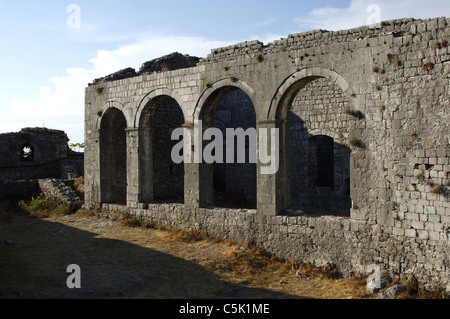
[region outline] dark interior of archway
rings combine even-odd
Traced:
[[[250,143],[248,137],[246,138],[245,163],[237,163],[237,139],[235,136],[234,147],[234,163],[226,163],[226,128],[241,128],[245,131],[249,128],[256,128],[256,116],[253,104],[248,95],[243,91],[239,89],[235,89],[228,93],[220,99],[215,109],[213,123],[215,127],[220,129],[224,138],[224,163],[214,163],[213,175],[214,195],[214,205],[219,207],[238,208],[247,208],[251,209],[256,208],[257,197],[256,182],[256,163],[251,163],[249,159],[249,152],[253,150],[249,147]]]
[[[172,149],[179,141],[172,141],[171,136],[174,129],[181,127],[184,123],[184,115],[179,105],[174,99],[167,97],[158,104],[151,118],[151,127],[153,167],[153,200],[156,201],[184,202],[184,163],[176,164],[172,161],[171,155]]]
[[[110,109],[104,116],[102,120],[100,134],[100,152],[101,174],[101,183],[102,203],[108,203],[126,205],[127,183],[127,167],[126,144],[126,120],[123,114],[117,109]]]
[[[290,208],[300,209],[308,213],[324,215],[338,215],[349,216],[351,207],[350,188],[350,157],[351,149],[346,145],[338,143],[328,134],[337,133],[343,136],[348,136],[352,119],[345,112],[348,107],[348,99],[338,86],[326,79],[315,79],[302,88],[298,93],[292,104],[288,117],[290,125],[290,173],[289,177],[290,183]],[[308,132],[317,129],[326,134],[314,135]]]

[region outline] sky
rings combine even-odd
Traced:
[[[450,0],[379,0],[349,0],[343,1],[321,0],[309,1],[293,0],[229,0],[225,1],[185,0],[129,0],[125,1],[83,0],[0,0],[0,133],[16,132],[25,127],[46,127],[52,129],[64,130],[72,143],[82,143],[84,139],[84,88],[95,79],[128,67],[139,69],[142,63],[174,52],[205,58],[213,49],[245,41],[258,40],[266,43],[296,33],[317,29],[337,31],[397,18],[432,18],[445,16],[450,17]]]

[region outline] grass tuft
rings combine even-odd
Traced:
[[[433,69],[434,68],[434,64],[432,62],[428,62],[428,63],[423,64],[422,69],[427,72]]]
[[[229,78],[230,82],[234,83],[238,81],[239,80],[235,77],[230,75],[229,77],[228,75],[228,80]]]
[[[155,225],[150,221],[144,219],[144,218],[133,216],[132,215],[128,213],[123,213],[122,216],[121,220],[119,221],[119,225],[132,228],[136,228],[151,229],[155,228]]]
[[[73,212],[68,205],[61,204],[54,201],[46,198],[41,194],[36,197],[32,197],[30,201],[23,200],[19,201],[19,207],[28,213],[29,217],[42,218],[47,218],[55,216],[63,216],[68,215],[73,213]]]

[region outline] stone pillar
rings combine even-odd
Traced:
[[[283,210],[288,208],[289,204],[289,124],[287,120],[278,121],[264,120],[257,123],[258,138],[257,175],[257,195],[258,199],[257,204],[258,213],[264,215],[275,216],[281,214]],[[272,139],[272,132],[278,128],[278,147],[274,145],[277,141]],[[271,159],[269,164],[261,163],[266,155],[270,155]],[[267,142],[267,146],[260,137],[266,130]],[[277,150],[273,156],[272,155],[272,150]],[[276,159],[277,163],[274,162]]]
[[[138,200],[142,207],[142,208],[146,208],[153,200],[153,159],[151,131],[151,128],[147,127],[139,128],[138,135],[138,152],[137,150],[138,161],[136,169],[138,176]]]
[[[194,127],[184,127],[189,131],[191,139],[191,158],[190,163],[185,163],[185,173],[184,188],[185,204],[187,207],[194,208],[207,207],[213,205],[214,198],[213,177],[213,165],[211,164],[204,163],[203,158],[195,158],[196,147],[202,147],[202,138],[204,130],[208,128],[203,127],[201,134],[201,136],[194,136]],[[197,140],[194,142],[197,137]]]
[[[85,193],[84,200],[86,209],[96,209],[100,208],[101,203],[100,160],[100,130],[86,130],[85,135],[84,181],[84,189]]]
[[[126,129],[127,151],[127,207],[136,208],[138,207],[139,197],[139,156],[138,152],[139,146],[139,133],[138,129],[134,128]]]

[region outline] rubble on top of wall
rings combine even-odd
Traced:
[[[139,72],[132,68],[128,68],[120,70],[102,78],[95,79],[92,84],[97,84],[106,82],[110,82],[134,77],[142,75],[156,72],[160,72],[171,71],[186,68],[195,67],[200,60],[200,58],[192,56],[186,54],[184,55],[175,51],[174,53],[148,61],[142,64]]]
[[[125,79],[137,76],[135,69],[131,68],[126,68],[113,73],[107,76],[97,79],[94,80],[92,84],[97,84],[107,82],[117,81],[118,80]]]
[[[192,56],[186,55],[181,54],[177,52],[170,54],[150,61],[143,63],[139,71],[139,76],[146,73],[159,72],[169,71],[186,68],[195,67],[200,60],[200,58]]]

